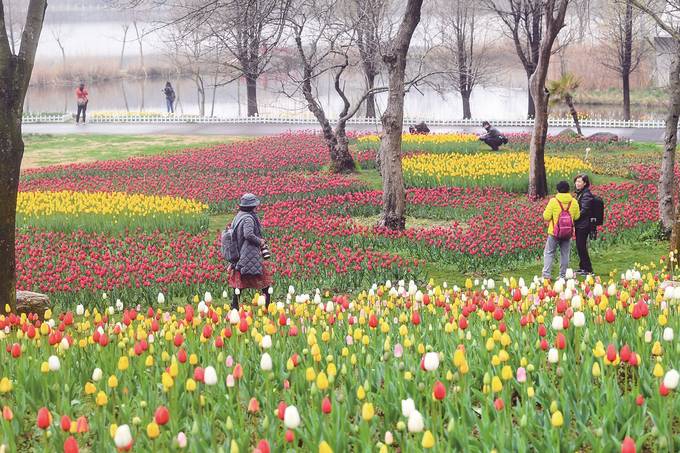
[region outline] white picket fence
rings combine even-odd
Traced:
[[[257,116],[251,117],[230,117],[187,115],[145,114],[100,114],[96,113],[90,115],[88,119],[89,123],[100,123],[161,124],[184,124],[188,123],[203,124],[263,124],[302,125],[317,126],[316,118],[302,116],[298,117]],[[581,122],[581,127],[586,128],[618,129],[633,128],[663,128],[666,124],[661,120],[629,121],[606,119],[586,119]],[[404,124],[413,124],[425,121],[429,126],[440,127],[479,127],[482,119],[456,120],[446,120],[420,118],[404,118]],[[73,121],[73,114],[26,114],[23,118],[23,123],[65,123]],[[533,126],[534,120],[494,120],[490,122],[494,125],[501,128],[514,127],[520,127],[524,128]],[[380,118],[372,118],[354,117],[347,122],[351,125],[380,126]],[[573,120],[566,118],[549,119],[549,126],[554,127],[573,127]]]

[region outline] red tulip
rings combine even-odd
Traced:
[[[4,406],[2,410],[2,415],[5,420],[10,421],[13,419],[13,413],[9,406]]]
[[[613,362],[616,360],[617,354],[615,346],[613,344],[609,344],[607,348],[606,355],[607,359],[609,362]]]
[[[52,421],[52,416],[50,412],[46,407],[43,407],[38,410],[37,417],[37,426],[41,429],[47,429],[50,425]]]
[[[161,426],[165,425],[169,422],[170,414],[168,409],[164,406],[159,406],[156,410],[154,415],[154,419],[157,424]]]
[[[610,324],[614,322],[616,317],[612,309],[611,308],[607,308],[605,315],[605,320]]]
[[[622,362],[628,362],[630,359],[632,354],[630,349],[628,345],[626,344],[621,348],[620,353],[620,357]]]
[[[412,323],[415,325],[419,325],[421,321],[421,319],[418,311],[413,311],[412,314]]]
[[[260,451],[262,453],[270,453],[270,447],[268,441],[263,439],[264,440],[260,440],[257,447]]]
[[[501,398],[497,398],[494,402],[494,406],[498,412],[504,409],[504,403],[502,399]]]
[[[378,324],[378,320],[375,314],[371,314],[369,318],[369,323],[368,323],[371,328],[376,328]]]
[[[277,411],[277,415],[280,420],[284,420],[285,410],[287,406],[285,402],[284,401],[280,401],[278,405]]]
[[[13,358],[19,358],[21,355],[21,346],[17,343],[13,343],[11,347],[11,354]]]
[[[293,431],[292,431],[289,429],[288,429],[285,434],[285,439],[287,443],[290,443],[294,441],[295,437]]]
[[[177,333],[174,338],[173,344],[174,342],[175,347],[180,347],[183,343],[184,339],[182,335],[179,333]]]
[[[643,395],[639,394],[638,396],[637,394],[636,401],[635,399],[637,405],[640,406],[642,406],[644,402],[644,398]]]
[[[331,402],[329,398],[328,397],[324,397],[322,401],[321,407],[322,411],[324,414],[328,414],[331,412],[332,408]]]
[[[71,420],[70,419],[67,415],[63,415],[60,422],[61,429],[66,432],[70,431],[71,424]]]
[[[446,396],[446,388],[443,383],[439,382],[441,381],[436,381],[434,385],[433,392],[435,399],[439,400],[443,400]]]
[[[624,440],[621,445],[621,453],[636,453],[636,446],[635,441],[631,438],[627,436],[626,436]]]
[[[566,345],[566,339],[563,333],[559,332],[556,337],[555,344],[556,347],[561,350],[565,349]]]
[[[79,449],[78,444],[76,440],[73,436],[69,436],[64,442],[63,449],[64,447],[64,453],[79,453]]]

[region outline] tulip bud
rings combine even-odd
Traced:
[[[550,348],[549,352],[548,353],[548,362],[551,363],[557,363],[559,359],[559,353],[557,349],[555,348]]]
[[[676,389],[680,380],[680,373],[674,369],[670,369],[665,375],[663,380],[663,384],[667,389],[672,390]]]
[[[270,355],[269,354],[265,352],[261,357],[260,366],[263,371],[271,371],[272,367],[272,359]]]
[[[125,424],[118,427],[117,428],[114,435],[114,442],[117,448],[122,449],[129,449],[132,444],[132,437],[129,426]]]
[[[60,362],[58,357],[54,355],[53,355],[48,358],[48,364],[50,371],[54,372],[59,370],[60,368]]]
[[[217,374],[215,368],[211,366],[209,366],[205,368],[204,373],[204,381],[205,385],[209,385],[211,386],[216,384],[217,382]]]
[[[663,332],[663,340],[669,342],[673,341],[674,337],[674,332],[672,328],[670,327],[666,327]]]
[[[409,398],[401,401],[402,415],[407,418],[408,418],[413,411],[415,411],[415,404],[413,399]]]
[[[408,431],[411,433],[422,432],[424,428],[424,421],[421,413],[414,409],[415,410],[411,411],[408,417],[408,423],[407,421]]]
[[[186,447],[188,442],[187,439],[187,438],[184,432],[179,432],[177,436],[177,441],[178,447],[182,449]]]
[[[573,322],[575,327],[583,327],[585,324],[585,316],[583,312],[577,311],[579,312],[575,312],[573,318]]]
[[[432,352],[430,352],[425,354],[424,361],[424,366],[425,370],[429,371],[433,371],[437,369],[439,365],[439,357],[438,353]]]
[[[299,426],[301,422],[300,418],[299,413],[296,407],[291,405],[286,407],[284,414],[284,425],[289,429],[295,429]]]

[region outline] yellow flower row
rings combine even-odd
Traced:
[[[122,193],[118,192],[100,192],[90,193],[82,192],[63,191],[59,192],[22,192],[18,194],[17,213],[27,217],[49,216],[59,214],[92,214],[137,217],[151,216],[157,214],[199,214],[207,211],[208,206],[201,202],[168,196],[160,196]]]
[[[451,153],[432,153],[415,155],[404,158],[403,163],[404,171],[415,176],[481,178],[491,176],[509,176],[527,174],[529,170],[529,158],[528,153],[477,153],[473,154]],[[578,158],[570,157],[545,157],[546,168],[547,174],[564,174],[591,169],[590,165]]]
[[[421,134],[402,134],[402,142],[405,144],[424,144],[467,143],[478,141],[478,136],[474,134],[456,133],[444,133],[442,134],[429,134],[425,135]],[[363,143],[376,143],[380,141],[379,135],[366,135],[358,138],[358,142]]]

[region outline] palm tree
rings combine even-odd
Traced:
[[[565,102],[569,109],[579,135],[583,136],[578,117],[578,115],[573,103],[573,96],[575,92],[579,87],[581,82],[577,77],[570,73],[566,73],[559,80],[553,80],[548,82],[548,90],[550,94],[550,105],[553,106],[561,102]]]

